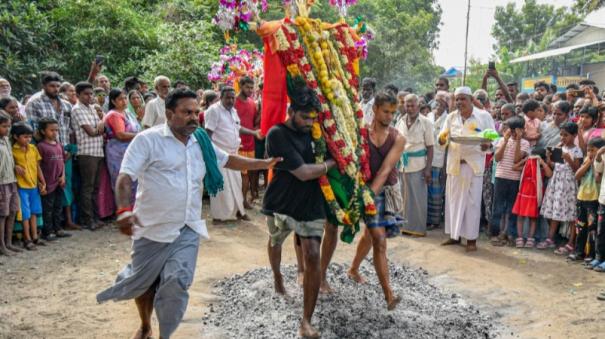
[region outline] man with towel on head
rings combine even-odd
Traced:
[[[470,145],[462,144],[452,141],[452,137],[463,137],[476,136],[482,131],[488,129],[495,129],[493,119],[489,113],[474,106],[472,92],[469,87],[461,87],[455,90],[455,103],[457,110],[448,115],[440,133],[439,140],[441,147],[449,146],[447,156],[447,166],[446,170],[447,176],[445,198],[445,233],[451,237],[441,245],[459,244],[461,237],[467,239],[466,252],[477,251],[476,242],[479,233],[481,209],[482,187],[486,153],[492,149],[492,143],[483,143],[479,145]]]
[[[205,221],[201,219],[202,193],[204,186],[212,197],[222,190],[224,181],[220,169],[224,167],[234,170],[257,170],[270,168],[282,159],[250,159],[228,154],[214,145],[206,133],[198,125],[199,108],[195,92],[187,89],[177,89],[166,96],[166,123],[146,130],[135,137],[126,151],[117,180],[116,195],[117,206],[117,223],[121,232],[133,237],[131,261],[119,274],[114,285],[96,296],[98,302],[134,299],[141,319],[141,326],[132,338],[143,339],[151,337],[151,317],[154,307],[158,318],[160,338],[168,339],[176,329],[183,317],[188,303],[188,289],[193,280],[200,238],[209,239]],[[138,179],[138,186],[134,208],[131,201],[131,186]]]

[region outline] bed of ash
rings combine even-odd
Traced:
[[[329,282],[336,292],[329,295],[320,295],[312,322],[325,338],[497,338],[502,328],[492,317],[454,294],[442,291],[427,281],[428,275],[425,270],[390,265],[391,284],[395,292],[402,297],[402,301],[394,311],[387,311],[382,291],[370,260],[365,260],[360,271],[368,279],[368,284],[360,285],[355,283],[346,276],[347,265],[331,264],[329,271]],[[303,309],[303,290],[296,285],[296,266],[282,266],[282,272],[291,299],[287,300],[274,294],[272,275],[270,268],[257,269],[219,281],[215,285],[215,293],[221,301],[210,305],[203,318],[202,336],[206,338],[298,338],[297,332]]]

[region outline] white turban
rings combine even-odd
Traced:
[[[463,86],[465,87],[459,87],[456,89],[454,94],[457,96],[457,95],[461,94],[465,95],[472,96],[472,91],[469,87]]]

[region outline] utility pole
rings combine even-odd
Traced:
[[[465,86],[467,70],[467,62],[468,44],[469,28],[470,16],[471,0],[468,0],[467,12],[466,23],[466,28],[465,45],[464,60],[463,81],[463,86]]]

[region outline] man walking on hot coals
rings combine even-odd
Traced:
[[[267,155],[274,157],[280,157],[284,160],[275,167],[274,176],[268,187],[264,198],[262,211],[267,217],[267,224],[270,235],[268,247],[269,258],[274,277],[275,289],[278,294],[287,295],[280,270],[282,244],[292,231],[300,240],[304,262],[304,277],[303,281],[304,297],[304,305],[303,316],[299,331],[301,336],[309,338],[319,338],[319,332],[310,324],[316,303],[322,278],[320,259],[320,247],[326,221],[325,201],[318,181],[319,177],[326,174],[336,163],[331,159],[316,165],[312,139],[310,132],[313,122],[321,105],[314,91],[306,86],[288,91],[291,101],[288,111],[289,118],[285,123],[274,126],[267,135]],[[331,257],[331,252],[325,258]]]

